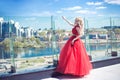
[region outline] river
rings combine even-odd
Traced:
[[[60,47],[55,48],[57,49],[52,49],[51,47],[47,47],[45,48],[15,48],[14,50],[14,54],[15,58],[27,58],[36,57],[43,56],[47,56],[55,54],[59,54],[60,50]],[[86,45],[86,47],[87,51],[92,50],[90,51],[100,50],[104,50],[111,49],[111,45],[109,44],[104,44],[106,43],[102,44],[92,44]],[[12,53],[7,49],[3,49],[5,48],[0,47],[0,59],[8,59],[12,56],[10,54]],[[117,49],[118,48],[120,48],[120,43],[114,43],[114,47]]]

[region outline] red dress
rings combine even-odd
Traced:
[[[92,68],[92,65],[91,64],[85,48],[83,42],[82,43],[81,39],[77,39],[74,43],[74,45],[71,45],[72,40],[76,37],[75,36],[71,36],[69,40],[67,42],[62,49],[60,53],[60,55],[57,68],[56,67],[56,72],[58,72],[64,74],[70,74],[78,76],[83,76],[89,74],[89,72]],[[72,33],[76,35],[78,35],[76,28],[76,27],[80,27],[79,26],[75,26],[72,30]]]

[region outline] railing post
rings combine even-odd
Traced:
[[[11,69],[10,73],[15,73],[16,72],[15,63],[14,56],[13,43],[13,36],[12,29],[11,22],[7,23],[9,24],[9,32],[10,44],[10,48],[9,46],[10,50],[11,60]]]
[[[57,54],[57,47],[56,36],[55,32],[56,34],[55,29],[55,22],[53,16],[51,16],[51,23],[52,35],[52,40],[51,38],[52,42],[51,40],[52,52],[54,53],[53,58],[53,66],[57,66],[58,57]]]

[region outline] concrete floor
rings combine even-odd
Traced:
[[[116,64],[114,65],[108,66],[95,69],[92,70],[90,74],[82,78],[76,78],[72,76],[61,76],[57,78],[53,78],[49,77],[51,78],[45,78],[41,80],[120,80],[120,64]]]

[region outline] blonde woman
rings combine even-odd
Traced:
[[[63,20],[64,20],[69,24],[74,27],[72,29],[72,34],[73,34],[70,38],[66,43],[62,49],[60,53],[59,62],[58,60],[58,65],[55,71],[52,75],[52,77],[55,77],[60,76],[64,74],[69,74],[75,76],[82,77],[88,74],[89,74],[90,70],[92,69],[92,65],[91,64],[85,48],[83,43],[80,38],[83,34],[84,33],[83,31],[84,29],[83,22],[82,18],[79,17],[75,18],[75,20],[74,24],[73,24],[64,17],[62,15]]]

